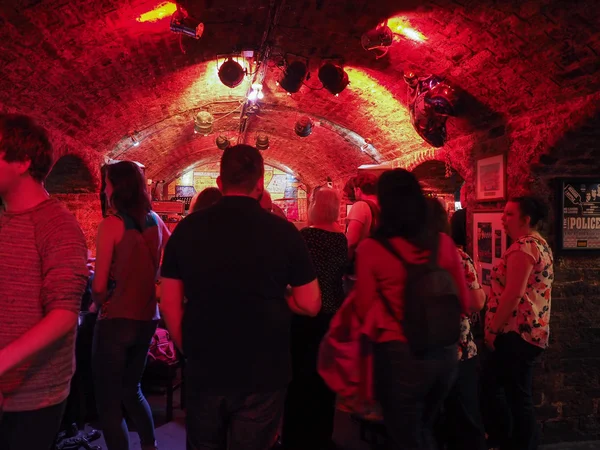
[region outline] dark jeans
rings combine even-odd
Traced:
[[[308,449],[319,450],[331,447],[335,412],[335,393],[329,389],[317,371],[317,358],[320,343],[328,329],[332,316],[327,314],[321,314],[314,318],[299,316],[292,317],[291,335],[292,380],[288,388],[284,411],[283,424],[282,443],[286,449]]]
[[[449,450],[487,450],[480,410],[478,374],[478,357],[458,362],[458,376],[443,404],[443,411],[435,427],[437,439],[440,447]]]
[[[515,331],[510,333],[498,335],[495,341],[495,351],[488,355],[483,371],[484,421],[490,444],[498,446],[503,450],[533,450],[537,448],[537,424],[535,419],[532,395],[533,364],[536,358],[542,353],[543,349],[526,342]]]
[[[282,414],[285,395],[285,390],[268,393],[244,394],[240,393],[220,395],[208,392],[203,392],[192,382],[193,374],[186,374],[187,383],[186,392],[186,427],[187,437],[186,450],[268,450],[274,445]]]
[[[377,398],[381,404],[387,436],[387,448],[391,450],[428,450],[437,448],[433,437],[433,426],[439,410],[455,379],[457,362],[455,346],[449,347],[430,354],[426,358],[414,359],[407,344],[397,341],[393,341],[374,345],[375,390]]]
[[[4,412],[0,421],[0,449],[5,450],[49,450],[53,445],[59,430],[66,402],[66,400],[59,404],[38,410],[19,412]]]
[[[97,408],[108,450],[129,450],[128,428],[123,416],[122,405],[134,423],[138,432],[142,446],[153,446],[155,442],[155,433],[154,424],[150,408],[141,390],[140,383],[145,367],[149,346],[157,325],[157,321],[140,321],[125,319],[107,319],[96,322],[93,346],[93,366]]]

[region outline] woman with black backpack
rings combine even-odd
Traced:
[[[438,411],[454,380],[457,363],[456,348],[460,332],[460,314],[470,312],[470,300],[461,263],[454,244],[449,236],[437,232],[428,212],[427,201],[416,178],[404,169],[396,169],[384,173],[378,181],[378,198],[380,209],[380,222],[374,236],[363,241],[357,249],[356,311],[360,319],[372,323],[378,331],[374,346],[374,368],[375,394],[381,405],[389,449],[436,449],[432,433],[433,424]]]

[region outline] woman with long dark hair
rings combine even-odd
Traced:
[[[491,444],[503,450],[532,450],[537,448],[537,425],[534,412],[532,393],[533,363],[548,345],[550,326],[551,294],[554,277],[553,254],[548,244],[538,231],[548,213],[547,206],[532,196],[515,197],[506,203],[502,220],[505,230],[513,243],[493,269],[491,279],[491,293],[486,307],[485,324],[485,342],[491,352],[486,362],[483,379],[485,401],[484,417]]]
[[[448,235],[438,233],[431,220],[426,199],[416,178],[404,169],[397,169],[383,173],[378,182],[378,200],[380,208],[380,222],[374,238],[365,239],[357,249],[356,311],[362,321],[369,316],[378,332],[374,339],[374,362],[375,394],[381,405],[389,449],[435,449],[432,430],[435,417],[454,380],[457,361],[455,345],[440,348],[415,357],[404,328],[405,292],[408,271],[404,263],[384,247],[383,242],[392,247],[408,264],[417,265],[428,263],[431,255],[437,253],[437,265],[449,272],[458,292],[462,308],[466,313],[470,308],[470,300],[462,267],[454,244]],[[457,335],[460,320],[456,317]]]
[[[162,252],[169,235],[169,231],[157,214],[152,211],[144,176],[140,168],[134,162],[122,161],[106,166],[105,171],[105,191],[109,214],[100,224],[97,239],[96,270],[92,288],[94,301],[99,308],[99,315],[95,329],[93,347],[93,367],[97,406],[108,450],[129,450],[128,429],[121,410],[123,405],[136,426],[144,450],[156,449],[155,432],[153,420],[149,406],[140,389],[140,381],[145,368],[148,349],[159,319],[155,287]]]
[[[487,449],[480,411],[478,373],[478,349],[473,337],[471,317],[463,313],[461,323],[461,332],[457,348],[458,364],[457,378],[443,404],[443,414],[436,422],[436,436],[441,448],[448,450],[483,450]],[[465,275],[465,280],[471,296],[472,304],[478,309],[477,314],[483,308],[485,301],[485,294],[479,282],[476,270],[473,261],[469,255],[461,249],[457,247]],[[435,198],[427,198],[431,211],[433,224],[439,232],[454,236],[459,235],[459,230],[450,229],[447,212],[441,202]]]

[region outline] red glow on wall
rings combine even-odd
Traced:
[[[136,19],[139,23],[144,23],[148,22],[153,23],[169,17],[177,10],[177,4],[170,2],[163,2],[156,7],[152,10],[142,14]]]
[[[398,16],[388,19],[387,24],[394,34],[401,35],[408,39],[412,40],[416,42],[423,42],[427,40],[427,37],[411,26],[410,22],[407,18]]]

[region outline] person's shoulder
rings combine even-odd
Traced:
[[[61,202],[55,199],[50,199],[42,203],[33,213],[34,219],[38,226],[42,226],[54,228],[60,228],[66,226],[75,225],[79,229],[79,224],[74,214]]]

